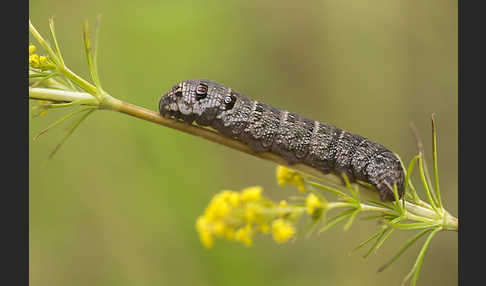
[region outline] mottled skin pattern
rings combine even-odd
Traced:
[[[311,120],[292,112],[284,111],[249,98],[225,86],[206,79],[195,79],[180,82],[163,95],[159,103],[159,110],[162,116],[180,119],[188,123],[195,122],[202,126],[210,126],[224,135],[246,143],[254,152],[272,152],[280,155],[291,164],[302,163],[312,166],[326,174],[332,172],[339,174],[345,173],[351,181],[360,180],[371,184],[379,191],[381,200],[386,201],[395,200],[391,188],[396,182],[399,196],[403,195],[404,174],[399,161],[393,153],[380,144],[326,123]]]

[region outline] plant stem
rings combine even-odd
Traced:
[[[126,114],[131,116],[190,134],[228,147],[262,159],[274,162],[280,165],[283,165],[313,177],[319,178],[337,185],[341,185],[341,180],[335,173],[323,174],[318,170],[302,163],[289,165],[282,157],[269,152],[255,153],[245,144],[239,141],[224,136],[210,129],[163,117],[157,112],[119,100],[105,93],[101,102],[89,93],[43,88],[29,88],[29,98],[33,99],[54,101],[61,102],[70,102],[83,100],[83,105],[91,106],[95,106],[101,109],[111,110]],[[406,217],[413,220],[423,221],[423,219],[429,219],[436,220],[441,218],[433,209],[429,209],[406,201],[405,207],[409,212]],[[444,220],[444,229],[457,231],[458,220],[449,214]],[[363,211],[375,211],[387,213],[394,213],[388,209],[362,204],[361,205]],[[344,207],[349,203],[336,203],[331,207]]]
[[[200,137],[208,140],[251,155],[262,159],[272,161],[280,165],[283,165],[309,175],[334,182],[340,184],[340,178],[334,174],[324,175],[319,171],[309,166],[302,164],[294,164],[290,166],[285,159],[275,154],[268,152],[256,153],[252,151],[252,149],[242,142],[224,136],[210,129],[188,124],[175,120],[162,117],[159,113],[128,103],[119,100],[114,98],[106,99],[114,102],[108,105],[110,109],[132,116],[158,124]]]
[[[337,185],[341,185],[341,179],[335,174],[323,174],[318,170],[302,163],[289,165],[285,159],[275,154],[268,152],[256,153],[249,147],[245,144],[236,140],[224,136],[210,129],[194,125],[190,125],[180,121],[163,117],[157,112],[119,100],[105,93],[102,101],[98,103],[98,100],[88,93],[49,89],[43,88],[29,88],[29,99],[35,99],[66,102],[90,98],[94,100],[89,104],[84,105],[98,105],[100,109],[105,109],[119,112],[144,120],[200,137],[208,140],[251,155],[266,160],[291,168],[308,175],[329,181]]]
[[[98,101],[90,94],[86,93],[62,90],[47,88],[29,88],[29,99],[45,100],[59,102],[71,102],[83,99],[89,100],[93,101],[91,105],[98,105]],[[88,105],[90,104],[85,104]]]

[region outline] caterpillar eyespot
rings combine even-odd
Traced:
[[[207,95],[208,86],[202,83],[201,83],[197,86],[196,91],[196,99],[199,100],[205,98]]]
[[[226,110],[228,110],[232,109],[236,102],[236,97],[232,95],[228,95],[226,96],[225,96],[223,101],[224,101],[226,108]]]
[[[218,131],[223,135],[236,139],[246,144],[255,152],[270,152],[280,155],[290,163],[302,163],[318,169],[325,174],[332,172],[342,176],[343,172],[351,182],[358,180],[369,183],[378,190],[382,201],[391,201],[395,199],[391,186],[396,184],[399,197],[402,197],[404,190],[404,173],[399,160],[390,150],[380,144],[327,123],[311,120],[297,114],[255,101],[221,84],[206,79],[185,80],[177,85],[178,91],[173,89],[162,96],[159,102],[159,111],[162,116],[180,119],[190,123],[194,121],[198,124],[204,126],[210,126]],[[184,85],[184,95],[181,91]]]

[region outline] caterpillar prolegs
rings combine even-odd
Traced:
[[[404,174],[399,159],[389,150],[380,144],[356,134],[351,133],[327,123],[311,120],[295,113],[283,110],[251,99],[221,84],[205,79],[194,79],[180,82],[163,95],[159,102],[159,110],[162,116],[181,119],[188,123],[195,122],[199,125],[212,127],[225,136],[230,137],[245,143],[255,152],[271,152],[280,155],[290,163],[303,163],[311,166],[325,173],[334,172],[339,175],[345,173],[350,181],[361,180],[374,186],[379,192],[381,200],[386,201],[394,200],[392,188],[396,182],[399,197],[403,196]]]

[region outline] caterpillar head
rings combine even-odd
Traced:
[[[167,117],[173,117],[184,120],[186,123],[191,123],[195,120],[197,124],[204,126],[210,125],[217,116],[226,111],[232,109],[238,98],[232,93],[231,89],[220,84],[206,79],[193,79],[180,82],[173,87],[166,93],[161,98],[159,102],[159,111],[162,116]]]

